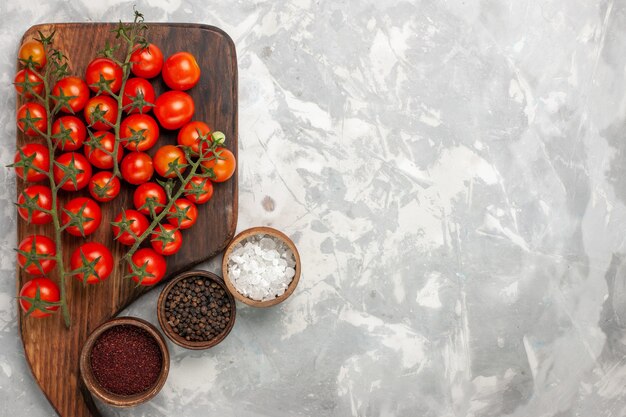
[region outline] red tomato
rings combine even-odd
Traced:
[[[20,131],[24,132],[27,136],[38,136],[40,131],[45,134],[47,130],[47,116],[45,108],[39,103],[28,102],[19,108],[17,114],[17,125]],[[34,125],[34,129],[32,126],[26,126],[25,119],[30,117],[32,125]]]
[[[235,171],[236,167],[236,161],[233,153],[225,148],[217,148],[214,154],[218,159],[212,159],[202,162],[202,165],[208,170],[212,170],[214,177],[210,179],[215,182],[223,182],[231,178]]]
[[[71,191],[80,190],[87,186],[92,174],[92,167],[86,158],[82,154],[75,152],[68,152],[60,155],[55,159],[55,163],[53,169],[54,179],[56,184],[63,184],[59,187],[64,190]],[[72,179],[72,171],[75,175],[75,179]],[[65,167],[62,170],[61,166]]]
[[[152,176],[154,171],[152,159],[149,155],[143,152],[134,151],[126,155],[122,161],[121,166],[121,173],[124,180],[131,184],[137,185],[149,181]]]
[[[194,56],[187,52],[178,52],[167,59],[164,64],[162,71],[163,79],[167,86],[173,90],[177,90],[182,91],[187,90],[195,86],[199,82],[201,70]]]
[[[180,173],[185,172],[187,161],[184,152],[179,148],[173,145],[165,145],[158,149],[154,156],[154,167],[158,174],[166,178],[173,178],[177,177],[175,167],[177,166]]]
[[[137,46],[134,52],[132,53],[130,61],[132,63],[131,70],[134,75],[138,77],[148,78],[149,79],[157,76],[161,71],[163,64],[163,55],[160,49],[155,44],[149,44],[147,49],[141,48]]]
[[[18,53],[18,58],[23,64],[30,59],[35,65],[33,67],[38,68],[44,67],[47,61],[45,49],[42,43],[34,40],[29,40],[31,41],[24,42],[21,46]]]
[[[185,197],[195,204],[201,204],[205,203],[211,199],[214,192],[212,182],[208,178],[198,177],[196,176],[191,179],[184,188],[185,190]]]
[[[21,241],[18,247],[17,261],[19,265],[26,273],[33,274],[46,274],[52,270],[56,265],[56,261],[54,257],[56,254],[56,245],[54,241],[46,236],[42,235],[30,235]]]
[[[154,111],[156,117],[163,128],[171,130],[178,129],[190,121],[195,111],[195,105],[191,96],[186,93],[179,91],[167,91],[159,96],[156,101]]]
[[[123,76],[123,72],[121,67],[109,58],[97,58],[90,62],[86,69],[85,78],[86,82],[91,90],[97,93],[105,94],[109,95],[109,92],[97,85],[102,77],[105,81],[111,81],[108,84],[109,88],[113,93],[117,93],[121,87]]]
[[[111,132],[103,131],[98,131],[93,133],[93,137],[98,141],[99,147],[93,147],[89,144],[85,144],[84,149],[84,153],[87,157],[90,163],[96,167],[102,169],[110,169],[114,167],[114,161],[112,155],[114,151],[115,141],[115,137]],[[122,147],[118,146],[117,157],[117,162],[121,162],[124,152]]]
[[[178,145],[190,147],[193,153],[199,154],[200,148],[200,142],[199,135],[205,136],[209,140],[211,139],[209,135],[211,131],[210,127],[206,123],[199,121],[192,121],[183,126],[180,130],[177,137]],[[208,142],[203,147],[203,151],[207,148]]]
[[[75,98],[68,100],[69,110],[66,105],[61,106],[61,111],[68,113],[75,113],[83,110],[90,96],[89,88],[85,82],[80,77],[71,76],[60,79],[54,86],[52,90],[52,96],[74,96]],[[55,105],[57,102],[55,99]]]
[[[34,308],[30,313],[30,317],[39,318],[50,316],[52,312],[58,310],[59,306],[38,306],[34,300],[38,298],[41,301],[52,303],[56,303],[60,301],[60,292],[58,286],[50,279],[42,276],[34,278],[26,283],[24,285],[20,291],[20,306],[25,313],[28,313],[31,308],[33,302],[35,302]]]
[[[92,97],[87,103],[84,109],[84,116],[86,121],[89,126],[96,130],[111,130],[117,121],[118,113],[118,109],[117,102],[112,98],[108,96],[101,96]],[[99,120],[94,112],[99,112],[101,116]]]
[[[86,137],[87,133],[85,125],[80,119],[74,116],[69,115],[67,116],[63,116],[57,119],[52,126],[52,137],[57,147],[63,151],[73,151],[79,149],[82,145]]]
[[[179,198],[174,202],[167,215],[168,222],[173,225],[181,229],[187,229],[191,227],[196,223],[198,214],[196,205],[185,198]]]
[[[94,284],[106,280],[110,275],[113,269],[114,260],[110,250],[105,246],[99,243],[93,242],[82,244],[82,245],[73,252],[70,261],[70,266],[73,271],[77,271],[84,267],[88,269],[80,272],[74,273],[74,277],[83,283]]]
[[[20,194],[17,201],[18,205],[18,213],[22,218],[32,224],[41,225],[50,223],[52,220],[52,215],[37,209],[32,210],[29,217],[29,213],[28,209],[24,207],[27,199],[43,210],[52,210],[52,194],[49,186],[39,185],[33,185],[24,189]]]
[[[145,204],[150,200],[154,206],[154,213],[158,214],[163,210],[164,206],[167,202],[167,197],[165,191],[159,184],[152,182],[148,182],[138,186],[135,190],[133,196],[133,202],[136,209],[140,212],[147,215],[151,215],[150,209],[148,204]]]
[[[122,105],[127,113],[146,113],[151,110],[152,106],[146,105],[141,107],[141,109],[134,107],[130,107],[134,100],[139,94],[143,94],[143,98],[146,102],[154,104],[155,100],[155,92],[150,82],[143,78],[131,78],[127,80],[124,88],[122,100]]]
[[[149,228],[149,221],[145,216],[136,210],[126,209],[116,217],[112,223],[112,229],[114,236],[121,244],[129,246],[133,245],[135,242],[135,236],[139,237]],[[123,229],[126,224],[127,230]]]
[[[154,285],[160,281],[165,276],[166,268],[166,262],[164,257],[153,250],[149,248],[143,248],[134,253],[131,260],[135,267],[145,270],[146,276],[140,277],[136,275],[132,276],[132,278],[135,282],[144,286]],[[130,266],[128,268],[129,273],[134,272]]]
[[[31,84],[31,89],[34,93],[39,94],[43,91],[44,85],[43,80],[36,74],[34,72],[27,69],[21,69],[16,75],[14,82],[15,88],[19,95],[23,94],[25,98],[31,98],[32,96],[31,92],[26,92],[26,89],[24,85],[27,81]]]
[[[61,216],[61,223],[63,226],[68,225],[65,229],[68,233],[74,236],[86,236],[91,234],[96,231],[100,224],[102,219],[100,206],[95,201],[90,198],[84,197],[80,197],[70,200],[64,207]]]
[[[154,250],[159,254],[168,256],[176,253],[180,250],[182,243],[182,234],[178,229],[170,224],[163,224],[157,226],[151,234],[151,244]]]
[[[50,156],[48,148],[41,144],[33,143],[29,143],[22,146],[16,153],[14,159],[14,165],[16,173],[18,176],[26,181],[33,182],[43,181],[48,178],[47,173],[37,171],[32,167],[48,172],[50,168]],[[29,168],[21,165],[27,160],[31,160],[31,167]]]
[[[122,120],[120,128],[120,137],[124,146],[129,150],[144,151],[154,146],[160,134],[158,124],[151,116],[144,114],[133,114]]]
[[[120,194],[121,184],[119,178],[108,171],[101,171],[92,176],[89,185],[89,191],[91,195],[96,201],[103,202],[107,202],[112,200]]]

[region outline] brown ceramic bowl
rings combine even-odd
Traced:
[[[301,263],[299,254],[295,245],[291,239],[283,233],[273,228],[267,227],[254,227],[243,231],[236,236],[227,247],[222,262],[222,273],[224,277],[224,281],[230,291],[236,299],[244,303],[253,307],[268,307],[273,306],[282,302],[292,294],[298,284],[301,272]],[[232,283],[228,275],[228,261],[235,245],[249,237],[258,234],[270,235],[284,242],[290,248],[294,255],[295,261],[295,274],[285,293],[274,299],[263,301],[253,300],[238,292]]]
[[[195,270],[193,271],[188,271],[177,276],[163,289],[159,297],[157,307],[157,314],[160,325],[164,332],[170,340],[178,345],[188,349],[197,350],[208,349],[218,344],[223,341],[233,328],[236,318],[236,304],[232,294],[226,286],[222,278],[208,271]],[[165,313],[165,303],[168,294],[177,283],[183,280],[199,276],[212,281],[219,285],[226,293],[231,304],[230,315],[230,320],[224,330],[216,337],[207,341],[189,341],[184,338],[173,331],[167,320]]]
[[[107,321],[97,328],[92,332],[83,346],[80,357],[80,371],[83,382],[89,391],[96,397],[108,404],[118,407],[131,407],[146,402],[152,398],[161,390],[168,376],[170,362],[169,353],[165,340],[159,331],[151,324],[144,320],[134,317],[121,317]],[[97,339],[107,330],[120,325],[129,325],[138,327],[146,331],[154,338],[160,349],[162,356],[162,366],[161,371],[157,380],[153,387],[146,391],[138,394],[128,396],[115,394],[101,387],[92,372],[91,365],[91,351]]]

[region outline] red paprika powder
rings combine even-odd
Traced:
[[[159,378],[163,360],[160,348],[153,336],[143,329],[132,325],[120,325],[111,328],[102,333],[95,342],[91,351],[90,360],[93,374],[98,383],[109,392],[119,395],[135,395],[146,391],[153,387]]]

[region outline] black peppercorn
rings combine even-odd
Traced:
[[[174,333],[179,335],[188,341],[209,341],[220,335],[226,329],[230,319],[230,302],[226,293],[221,286],[209,280],[204,280],[197,277],[193,277],[183,280],[174,285],[166,298],[171,301],[165,303],[165,318]]]

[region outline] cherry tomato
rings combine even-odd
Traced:
[[[182,234],[177,228],[170,224],[163,224],[157,226],[151,234],[151,244],[154,250],[159,254],[168,256],[176,253],[180,250],[182,243]]]
[[[177,177],[175,167],[178,167],[179,172],[182,173],[185,171],[187,161],[183,150],[173,145],[165,145],[158,149],[154,156],[154,167],[158,174],[166,178],[172,178]]]
[[[135,210],[126,209],[115,218],[112,224],[112,229],[114,236],[121,244],[129,246],[133,245],[136,239],[133,234],[138,237],[142,235],[149,227],[149,221],[143,214]],[[132,233],[126,230],[123,231],[123,224],[126,224],[127,227]]]
[[[67,116],[63,116],[57,119],[52,126],[52,133],[56,146],[63,151],[73,151],[79,149],[82,145],[87,135],[87,131],[84,123],[79,118],[69,115]]]
[[[178,145],[190,147],[194,154],[199,154],[200,150],[200,141],[199,136],[201,135],[207,137],[210,141],[210,137],[209,135],[211,131],[210,127],[206,123],[199,121],[192,121],[183,126],[180,130],[177,137]],[[208,143],[203,144],[203,151],[208,147]]]
[[[215,155],[218,159],[212,159],[202,162],[202,165],[208,170],[212,170],[214,177],[210,178],[215,182],[223,182],[231,178],[235,171],[236,167],[236,161],[233,153],[229,150],[225,148],[217,148],[215,151]]]
[[[49,151],[47,147],[41,144],[33,143],[29,143],[22,146],[16,153],[14,159],[14,163],[16,174],[25,181],[34,182],[42,181],[48,178],[47,172],[49,171],[50,163]],[[27,160],[31,160],[31,167],[29,168],[21,165]],[[44,172],[35,171],[35,167],[40,170],[46,171]]]
[[[150,180],[154,171],[152,158],[147,153],[135,151],[126,155],[122,161],[121,166],[121,172],[123,179],[127,181],[128,183],[136,185],[144,183]]]
[[[21,46],[18,53],[18,58],[23,64],[30,59],[35,64],[34,67],[37,68],[41,68],[46,65],[47,60],[45,50],[43,44],[39,42],[34,40],[29,40],[31,41],[24,42]]]
[[[111,130],[117,121],[118,113],[118,109],[117,102],[112,98],[108,96],[97,96],[90,99],[87,103],[84,109],[84,116],[86,121],[89,126],[96,130]],[[100,113],[101,119],[96,116],[96,113]]]
[[[41,225],[50,223],[52,220],[52,215],[37,209],[32,210],[29,217],[29,211],[24,206],[27,200],[27,199],[35,203],[38,208],[45,210],[52,210],[52,194],[49,186],[39,185],[33,185],[24,189],[20,194],[17,201],[18,205],[18,213],[22,218],[32,224]]]
[[[127,113],[148,113],[152,108],[152,106],[146,105],[139,108],[130,106],[135,98],[140,94],[142,94],[143,98],[146,102],[154,104],[155,100],[155,92],[150,82],[143,78],[129,78],[126,83],[123,92],[122,105]]]
[[[119,195],[121,187],[121,184],[119,178],[108,171],[101,171],[92,176],[89,185],[89,192],[94,199],[99,202],[109,202]]]
[[[167,197],[165,191],[159,184],[152,182],[148,182],[138,186],[135,190],[133,196],[133,202],[136,209],[140,212],[147,215],[151,215],[149,204],[145,204],[149,201],[152,202],[155,214],[160,213],[167,202]]]
[[[61,225],[71,224],[64,229],[70,234],[74,236],[86,236],[95,232],[99,226],[102,219],[101,210],[98,204],[90,198],[86,197],[78,197],[71,200],[65,205],[61,215]],[[73,214],[72,218],[69,213]]]
[[[74,96],[74,98],[68,100],[69,108],[65,105],[61,106],[61,111],[68,113],[75,113],[81,111],[86,105],[90,95],[89,88],[85,82],[81,78],[73,76],[68,76],[58,81],[54,86],[52,90],[52,95],[57,96]],[[55,99],[55,105],[57,102]]]
[[[113,269],[114,260],[110,250],[102,244],[94,242],[90,242],[81,245],[71,254],[70,265],[72,271],[77,271],[82,268],[87,267],[90,272],[86,274],[86,271],[75,273],[74,277],[83,283],[94,284],[106,280],[110,275]]]
[[[42,235],[30,235],[21,241],[18,247],[17,261],[20,267],[27,273],[37,275],[42,274],[46,274],[52,270],[56,265],[56,261],[54,257],[56,254],[56,245],[54,241],[46,236]]]
[[[137,46],[135,50],[132,54],[130,60],[132,64],[131,70],[134,75],[138,77],[148,78],[149,79],[157,76],[161,71],[163,64],[163,55],[160,49],[155,44],[149,44],[147,48],[141,48]]]
[[[156,284],[165,277],[166,267],[166,262],[164,257],[153,250],[149,248],[142,248],[137,251],[131,258],[132,263],[139,268],[144,268],[147,275],[143,277],[132,276],[133,281],[144,286],[148,286]],[[128,270],[130,274],[133,272],[129,264]]]
[[[87,157],[90,163],[96,167],[102,169],[110,169],[114,167],[114,161],[112,155],[114,151],[115,141],[115,137],[111,132],[105,131],[98,131],[93,133],[93,137],[98,141],[99,147],[93,147],[89,144],[85,144],[84,149],[84,153]],[[122,147],[118,146],[117,155],[117,162],[121,162],[124,152]]]
[[[152,147],[157,141],[160,134],[158,124],[151,116],[144,114],[133,114],[122,120],[120,128],[120,137],[124,146],[129,150],[144,151]]]
[[[85,78],[86,82],[91,90],[95,92],[108,95],[109,91],[96,84],[100,82],[101,77],[108,82],[108,87],[113,93],[117,93],[121,87],[123,76],[122,68],[112,60],[108,58],[97,58],[90,62],[86,69]]]
[[[194,56],[187,52],[178,52],[168,58],[163,65],[162,73],[163,79],[167,86],[173,90],[177,90],[182,91],[187,90],[195,86],[199,82],[201,70]]]
[[[82,154],[75,152],[68,152],[60,155],[56,158],[53,170],[54,177],[56,184],[62,184],[59,188],[69,191],[74,191],[82,189],[87,186],[92,174],[92,166]],[[71,171],[76,171],[74,180],[71,176]],[[62,166],[69,170],[67,173],[61,167]]]
[[[159,96],[156,100],[155,104],[154,113],[163,128],[171,130],[178,129],[190,121],[193,116],[195,109],[195,105],[191,96],[186,93],[179,91],[167,91]]]
[[[43,80],[36,74],[34,72],[27,69],[21,69],[16,75],[14,82],[15,88],[18,94],[22,95],[26,98],[31,98],[33,95],[29,92],[27,92],[24,86],[27,79],[31,85],[31,89],[34,93],[39,94],[43,91],[44,85]]]
[[[28,313],[32,305],[31,301],[38,298],[40,301],[52,303],[56,303],[60,301],[60,292],[58,287],[53,281],[46,277],[40,276],[42,277],[37,277],[25,283],[21,290],[19,295],[20,299],[20,306],[25,313]],[[35,318],[43,318],[51,315],[51,312],[58,310],[59,306],[37,306],[36,303],[34,309],[30,312],[29,316]]]
[[[179,198],[174,202],[167,215],[168,222],[173,225],[181,229],[187,229],[191,227],[196,223],[198,214],[196,205],[185,198]]]
[[[45,108],[40,103],[27,102],[18,109],[17,116],[17,125],[20,131],[24,132],[28,136],[35,136],[39,135],[36,129],[43,133],[45,133],[47,129],[47,116]],[[29,116],[34,127],[26,125],[25,121]]]
[[[214,191],[212,182],[207,178],[200,177],[196,176],[189,181],[184,188],[185,192],[185,197],[192,202],[196,204],[201,204],[205,203],[211,199]]]

